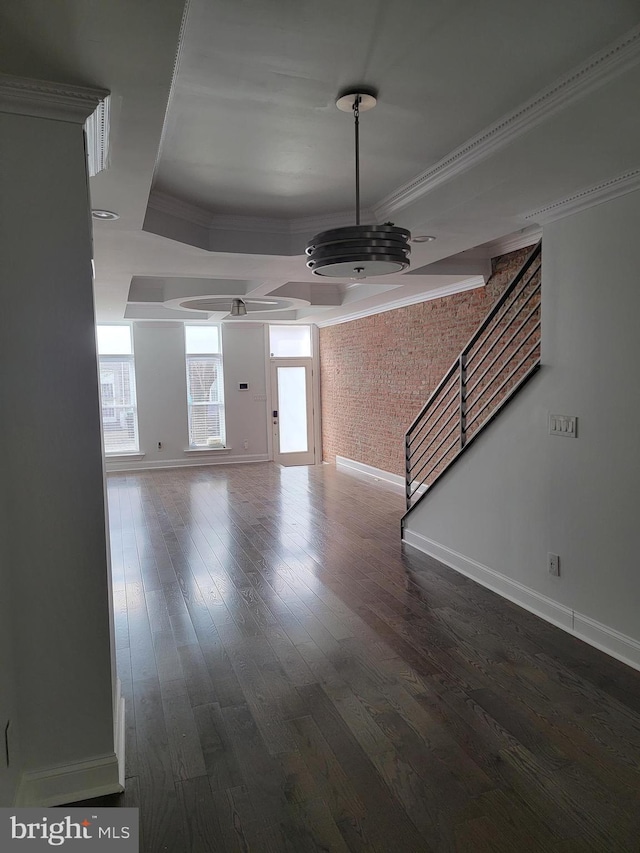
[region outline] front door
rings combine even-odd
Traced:
[[[312,358],[307,358],[271,359],[272,402],[274,407],[271,413],[273,436],[274,461],[285,466],[315,464],[312,380]]]

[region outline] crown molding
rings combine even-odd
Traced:
[[[626,194],[640,189],[640,169],[635,169],[614,178],[599,183],[562,199],[553,202],[543,207],[525,214],[524,219],[534,221],[543,225],[582,211],[597,204],[611,200]]]
[[[332,228],[353,224],[354,215],[352,210],[337,213],[291,219],[284,219],[239,215],[214,214],[204,208],[162,192],[154,190],[149,197],[148,206],[153,209],[196,225],[215,231],[255,232],[273,234],[300,235],[317,233]],[[374,222],[372,209],[365,209],[361,214],[361,218]]]
[[[95,110],[87,119],[85,123],[85,130],[87,142],[87,159],[89,176],[93,177],[107,168],[109,161],[110,117],[110,95],[101,100]]]
[[[148,207],[159,212],[182,219],[192,224],[208,228],[211,220],[211,214],[203,208],[189,202],[184,201],[165,193],[155,190],[151,192],[148,201]]]
[[[450,153],[438,163],[380,201],[375,207],[376,216],[381,219],[407,206],[430,192],[440,185],[472,167],[546,120],[553,115],[637,64],[640,60],[640,26],[636,26],[607,47],[597,53],[492,125]]]
[[[167,118],[175,97],[177,82],[177,77],[183,53],[186,30],[191,7],[191,0],[185,0],[174,59],[170,87],[164,114],[160,139],[156,155],[154,170],[154,177],[157,173],[159,166],[161,154],[164,149],[164,144],[168,125]]]
[[[397,309],[444,297],[485,286],[485,279],[481,276],[472,276],[461,281],[439,287],[427,292],[423,292],[397,299],[387,303],[356,311],[338,317],[325,320],[319,319],[315,320],[316,325],[322,328],[345,323]]]
[[[482,249],[482,254],[493,259],[493,258],[532,246],[538,242],[542,237],[542,228],[537,226],[532,225],[527,227],[520,232],[495,239],[471,250],[472,253]]]
[[[198,226],[214,231],[232,231],[289,234],[289,220],[282,220],[251,216],[214,214],[204,208],[162,192],[154,190],[149,197],[148,206],[155,210]]]
[[[8,113],[82,124],[110,94],[107,90],[70,85],[0,74],[0,112]]]

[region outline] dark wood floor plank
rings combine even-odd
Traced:
[[[116,649],[128,649],[130,644],[126,592],[126,587],[124,583],[118,586],[114,585],[113,596],[114,620],[114,625],[116,644]]]
[[[223,849],[223,837],[216,813],[214,801],[207,777],[199,777],[178,782],[176,786],[179,803],[183,817],[185,845],[184,849],[194,853],[216,853]]]
[[[284,815],[278,822],[266,827],[256,827],[250,841],[252,850],[274,853],[286,852],[294,853],[349,853],[349,849],[330,815],[324,802],[319,799],[288,807]]]
[[[372,764],[353,733],[330,700],[317,685],[301,688],[309,697],[312,718],[339,761],[343,771],[366,808],[366,827],[363,834],[379,845],[386,842],[392,850],[394,844],[404,850],[424,851],[430,849],[425,839],[420,835],[395,797],[390,797],[388,788],[381,776],[372,771]]]
[[[156,668],[161,684],[183,678],[183,671],[172,631],[170,630],[152,634],[156,664]]]
[[[145,589],[145,596],[148,616],[151,628],[153,634],[160,633],[170,633],[172,629],[168,609],[163,590],[159,589],[149,590]]]
[[[193,644],[177,646],[177,652],[192,707],[209,704],[215,702],[215,691],[201,647],[197,642]]]
[[[220,706],[215,704],[196,706],[194,713],[207,773],[212,791],[238,787],[242,784],[242,776],[222,715]]]
[[[199,736],[185,684],[180,678],[166,683],[160,683],[163,710],[167,729],[169,751],[175,780],[187,780],[206,775],[205,763]]]
[[[242,773],[245,785],[248,790],[256,817],[262,826],[269,826],[286,813],[288,803],[282,770],[278,759],[270,754],[247,705],[222,709],[222,716],[233,745]]]
[[[315,683],[316,679],[303,658],[298,651],[285,630],[276,628],[270,628],[265,631],[265,636],[276,655],[281,666],[293,685],[300,686],[307,684]]]
[[[477,801],[478,809],[491,820],[493,825],[499,827],[502,835],[510,840],[511,850],[521,849],[536,851],[551,850],[558,841],[557,837],[548,829],[533,810],[529,808],[514,792],[508,789],[495,789],[480,796]]]
[[[309,716],[295,719],[290,722],[299,752],[316,781],[321,796],[328,805],[334,820],[339,821],[348,820],[355,823],[361,821],[366,815],[365,807],[350,783],[336,756],[323,736],[313,718]]]
[[[596,852],[637,851],[640,834],[640,675],[398,541],[401,497],[325,466],[282,468],[267,463],[109,475],[108,487],[117,663],[126,705],[127,792],[104,799],[104,805],[140,806],[143,853],[202,851],[357,851],[363,853],[450,851]]]
[[[157,679],[134,683],[139,792],[140,822],[146,850],[151,851],[155,850],[170,851],[184,848],[183,822],[178,803],[169,753],[169,741],[164,717],[159,683]]]
[[[572,762],[569,757],[556,748],[550,739],[548,729],[541,720],[536,727],[531,720],[503,695],[499,696],[491,690],[485,690],[472,691],[469,695],[471,699],[483,708],[499,724],[531,752],[543,759],[546,766],[558,769],[568,765]]]
[[[222,836],[222,843],[219,850],[228,853],[249,853],[249,838],[255,835],[256,817],[247,787],[242,786],[213,792],[213,797],[216,813]]]

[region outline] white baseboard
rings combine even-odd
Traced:
[[[347,473],[361,475],[370,480],[384,483],[392,487],[398,493],[405,494],[405,478],[399,475],[394,474],[363,463],[340,456],[336,456],[336,469]]]
[[[120,779],[119,757],[115,753],[96,757],[86,761],[53,767],[42,771],[24,772],[19,785],[15,803],[16,807],[38,806],[47,807],[66,804],[123,791],[124,787]]]
[[[165,469],[209,465],[234,464],[260,462],[269,461],[269,456],[265,454],[243,455],[208,455],[204,452],[201,456],[196,454],[195,458],[187,458],[163,460],[118,461],[110,462],[107,458],[105,465],[106,473],[145,470]]]
[[[593,646],[636,669],[640,669],[640,642],[584,615],[574,612],[574,628],[573,633],[578,637]]]
[[[125,782],[125,737],[126,733],[125,726],[125,701],[121,691],[121,680],[116,677],[116,694],[114,704],[114,747],[118,765],[118,780],[122,790],[124,790]]]
[[[419,550],[540,617],[615,658],[640,671],[640,642],[580,613],[486,566],[413,531],[404,530],[404,542]]]

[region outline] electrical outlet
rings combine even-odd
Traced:
[[[248,449],[249,445],[249,444],[248,440],[244,440],[243,445],[243,446],[245,450]]]
[[[556,577],[560,577],[560,559],[559,555],[550,553],[548,555],[548,568],[549,574]]]
[[[157,449],[158,451],[162,451],[163,447],[162,448],[162,443],[160,440],[157,444]]]

